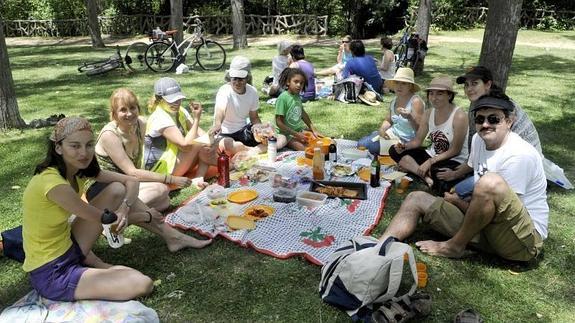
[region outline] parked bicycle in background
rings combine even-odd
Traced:
[[[145,63],[153,72],[168,72],[186,61],[187,55],[190,48],[195,48],[195,60],[192,66],[198,64],[204,70],[218,70],[224,66],[226,58],[226,53],[223,47],[217,42],[204,38],[203,33],[203,24],[199,19],[195,19],[195,25],[185,27],[194,27],[194,31],[179,44],[172,37],[177,31],[169,31],[163,32],[157,29],[155,32],[161,40],[153,43],[149,45],[145,53]]]
[[[122,58],[120,51],[119,46],[116,46],[116,53],[105,60],[90,62],[84,62],[78,66],[78,70],[80,73],[84,73],[88,76],[91,76],[104,74],[120,67],[125,69],[126,65],[131,71],[143,71],[147,69],[144,58],[145,51],[149,45],[143,42],[137,42],[130,45],[126,51],[126,55]]]

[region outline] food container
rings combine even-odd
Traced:
[[[345,159],[356,160],[361,158],[365,158],[369,155],[367,150],[362,150],[351,148],[353,149],[344,149],[341,154]]]
[[[306,207],[314,208],[320,206],[324,204],[328,196],[325,194],[318,193],[314,192],[305,191],[301,191],[297,193],[297,195],[296,199],[298,203],[299,204]]]
[[[273,198],[274,202],[287,203],[291,203],[296,201],[296,192],[295,188],[278,187],[274,189]]]

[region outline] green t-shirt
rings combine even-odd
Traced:
[[[278,115],[284,116],[284,121],[287,126],[293,130],[299,132],[305,129],[306,126],[302,119],[303,109],[303,104],[299,95],[291,95],[288,91],[284,91],[278,98],[276,101],[275,110],[275,114]],[[276,130],[278,133],[282,133],[277,125],[276,126]]]

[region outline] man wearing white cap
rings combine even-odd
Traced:
[[[259,125],[255,128],[260,128],[261,120],[258,115],[259,103],[259,97],[256,89],[252,85],[248,84],[251,68],[251,64],[248,58],[241,56],[237,56],[232,59],[231,67],[226,73],[226,79],[229,78],[229,82],[220,87],[216,95],[214,111],[214,124],[210,132],[214,134],[219,134],[223,139],[219,141],[220,150],[224,151],[230,156],[240,151],[248,149],[252,147],[256,147],[256,152],[263,152],[266,148],[261,142],[261,138],[255,139],[253,125]],[[283,147],[285,138],[278,138],[278,147]]]

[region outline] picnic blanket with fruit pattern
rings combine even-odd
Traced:
[[[367,200],[339,198],[328,199],[324,205],[313,209],[301,206],[297,203],[278,203],[273,201],[273,189],[269,181],[259,182],[243,178],[236,181],[232,181],[230,187],[226,189],[226,194],[245,188],[255,189],[259,194],[255,200],[241,205],[232,205],[234,214],[241,215],[248,207],[256,205],[269,205],[275,210],[273,214],[256,222],[256,228],[252,230],[230,230],[223,221],[210,221],[214,214],[210,209],[210,200],[204,190],[175,211],[167,215],[165,221],[170,225],[184,229],[191,229],[210,238],[222,236],[244,247],[253,248],[259,252],[283,259],[300,255],[315,264],[322,265],[327,261],[329,255],[336,249],[337,245],[347,240],[360,235],[368,235],[380,220],[390,184],[383,180],[379,188],[371,188],[367,182]],[[311,168],[297,165],[296,159],[305,153],[289,151],[278,154],[277,160],[273,165],[282,176],[297,179],[306,176],[311,177]],[[355,147],[357,142],[337,139],[338,153],[347,148]],[[325,178],[327,180],[357,182],[363,182],[355,174],[354,176]],[[212,215],[205,217],[205,222],[195,217],[200,209]],[[309,184],[298,184],[297,190],[309,190]]]

